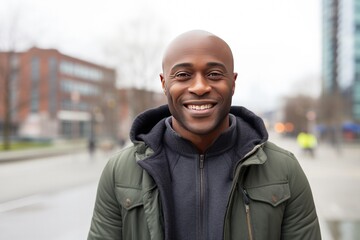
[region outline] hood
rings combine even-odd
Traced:
[[[154,150],[158,149],[160,145],[162,138],[164,132],[166,128],[165,123],[166,118],[170,117],[171,114],[167,105],[163,105],[156,108],[150,109],[138,115],[135,119],[131,128],[130,133],[130,137],[131,141],[135,143],[139,141],[143,141]],[[230,112],[232,114],[235,116],[239,124],[240,130],[240,137],[243,141],[240,142],[254,146],[255,145],[260,144],[268,139],[268,134],[264,124],[263,120],[252,112],[244,107],[238,106],[232,106]],[[251,139],[251,143],[249,143],[249,139]]]
[[[135,119],[132,125],[130,132],[130,140],[134,143],[141,141],[145,142],[148,145],[154,150],[157,149],[161,140],[166,127],[165,126],[165,122],[166,118],[170,117],[171,114],[167,105],[162,105],[162,106],[155,108],[150,109],[138,115]]]

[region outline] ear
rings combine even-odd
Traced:
[[[233,95],[235,91],[235,84],[238,74],[239,73],[234,73],[233,79],[232,94]]]
[[[163,73],[161,73],[159,74],[162,87],[163,90],[166,95],[166,88],[165,79]]]

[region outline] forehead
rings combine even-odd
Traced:
[[[233,71],[233,59],[231,51],[228,45],[221,39],[215,36],[190,36],[192,35],[178,38],[170,44],[164,56],[163,61],[163,70],[165,71],[180,63],[189,63],[194,64],[204,62],[205,64],[208,62],[218,62],[223,64],[229,71]]]

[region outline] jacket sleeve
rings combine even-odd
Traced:
[[[122,240],[122,223],[121,210],[116,198],[114,190],[115,189],[114,172],[114,158],[108,162],[103,171],[99,182],[96,199],[94,210],[89,233],[87,240]]]
[[[290,185],[291,197],[288,201],[285,210],[282,227],[282,235],[284,240],[304,240],[302,239],[320,240],[321,238],[319,223],[311,190],[310,186],[305,174],[297,160],[294,157],[289,159],[288,163],[289,185]]]

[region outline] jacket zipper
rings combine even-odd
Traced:
[[[231,209],[230,204],[232,204],[232,201],[231,201],[234,197],[234,193],[236,189],[237,184],[239,180],[239,178],[242,174],[243,173],[242,168],[248,166],[242,166],[241,164],[244,160],[246,158],[256,151],[257,150],[262,146],[265,144],[263,143],[257,145],[243,157],[240,160],[236,166],[235,165],[233,176],[234,174],[233,184],[232,188],[230,192],[227,209],[225,214],[225,218],[224,229],[227,230],[230,228],[229,225],[229,221],[226,221],[228,217],[230,211],[229,210]],[[250,208],[248,203],[248,206],[245,205],[246,214],[248,229],[250,228],[250,230],[252,229],[250,224]],[[229,236],[227,236],[225,230],[224,232],[224,239],[228,239]],[[241,183],[245,180],[241,178],[240,183]],[[248,231],[251,232],[251,238],[253,238],[252,233],[252,231]],[[254,239],[249,239],[252,240]]]
[[[204,236],[204,216],[205,198],[204,177],[204,160],[205,156],[202,154],[201,154],[199,159],[200,177],[200,209],[199,228],[199,239],[201,240],[205,239]]]
[[[243,193],[244,203],[245,207],[246,217],[248,232],[249,236],[249,240],[253,240],[253,236],[251,224],[250,207],[250,202],[248,194],[244,188],[242,189]]]

